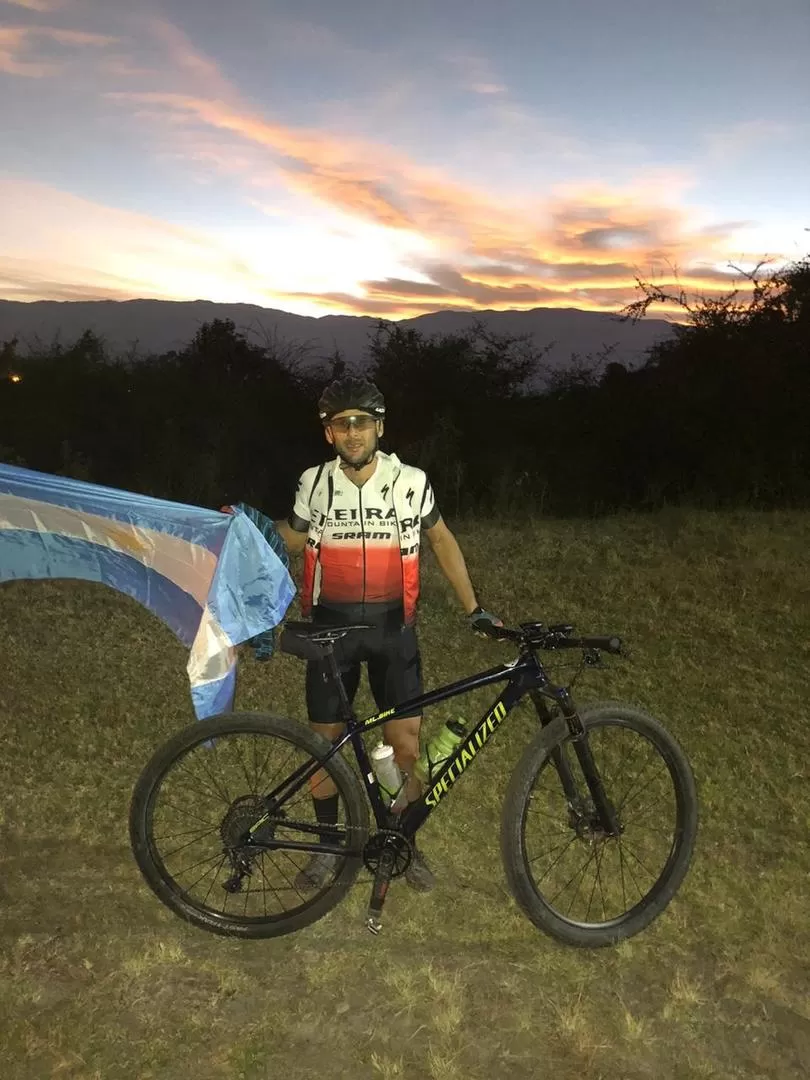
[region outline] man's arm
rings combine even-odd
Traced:
[[[455,537],[441,517],[433,526],[424,530],[429,540],[440,567],[456,593],[467,615],[472,614],[479,606],[467,569],[463,555]]]
[[[299,531],[295,529],[290,525],[288,520],[274,521],[275,527],[282,538],[290,554],[299,553],[303,551],[306,545],[307,537],[307,531]]]

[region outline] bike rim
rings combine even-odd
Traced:
[[[566,798],[552,757],[547,758],[535,778],[521,820],[521,841],[525,864],[537,897],[554,916],[571,927],[604,931],[627,923],[655,902],[671,876],[683,831],[686,809],[677,776],[676,763],[666,746],[617,716],[588,726],[589,744],[607,794],[615,806],[624,831],[618,838],[604,836],[598,829],[593,805],[570,739],[560,748],[571,768],[580,799],[573,807]]]
[[[306,750],[279,734],[246,729],[220,733],[213,739],[203,737],[175,758],[154,784],[146,804],[146,834],[151,858],[166,886],[188,905],[212,919],[246,926],[287,919],[314,906],[333,885],[353,853],[345,797],[338,786],[338,819],[329,841],[346,849],[345,857],[338,856],[324,881],[318,887],[303,887],[295,881],[313,853],[287,848],[272,849],[248,848],[236,840],[265,812],[261,796],[277,787],[300,767],[315,761]],[[318,844],[318,835],[308,830],[319,828],[308,784],[279,804],[257,836],[271,835],[277,840]],[[251,872],[242,876],[239,892],[227,892],[225,885],[234,875],[239,855],[247,853]]]

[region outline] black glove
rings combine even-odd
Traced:
[[[502,621],[494,615],[486,611],[479,606],[469,615],[470,622],[473,629],[477,632],[485,634],[489,630],[503,625]]]

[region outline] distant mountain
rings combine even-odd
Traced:
[[[0,343],[16,336],[23,352],[36,341],[46,345],[57,339],[69,345],[87,328],[103,338],[113,356],[134,351],[141,356],[184,347],[202,324],[216,319],[231,320],[250,340],[300,348],[305,358],[315,364],[339,351],[351,366],[365,362],[367,344],[379,321],[376,317],[331,315],[312,317],[246,304],[223,304],[204,301],[183,302],[150,300],[110,301],[23,302],[0,300]],[[537,347],[552,346],[545,359],[551,367],[564,368],[574,353],[584,357],[597,354],[607,345],[616,345],[612,358],[632,368],[643,360],[650,346],[673,333],[670,323],[652,318],[633,325],[614,316],[575,309],[537,308],[530,310],[460,312],[445,310],[401,321],[400,325],[416,329],[424,336],[462,331],[478,319],[497,334],[531,335]]]

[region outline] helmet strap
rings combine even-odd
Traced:
[[[341,455],[342,466],[344,470],[351,470],[356,473],[360,471],[373,461],[377,453],[379,446],[379,439],[377,438],[373,447],[369,454],[364,460],[356,464],[348,461]]]

